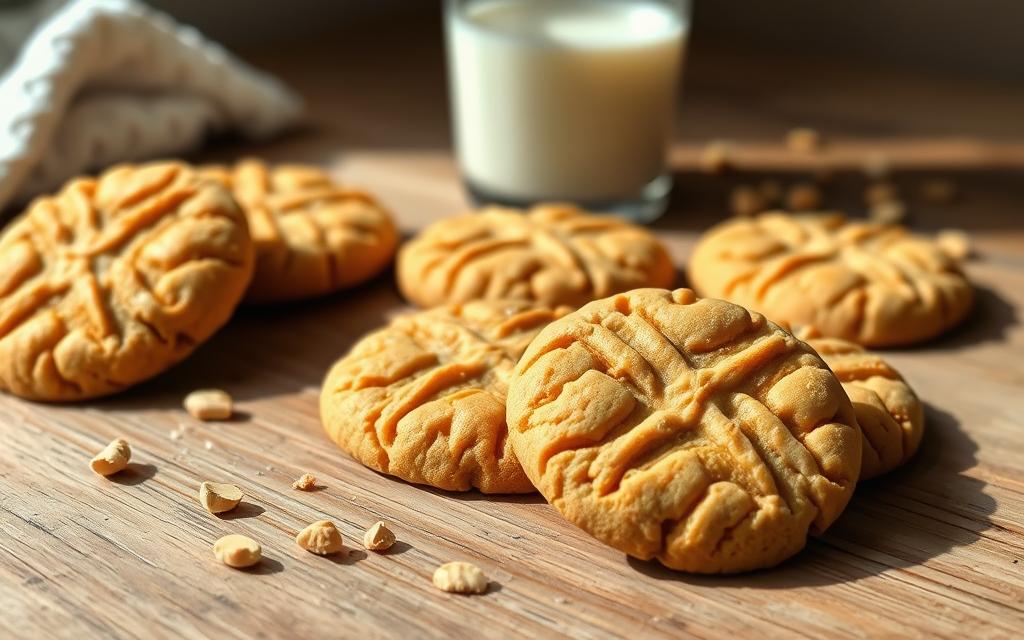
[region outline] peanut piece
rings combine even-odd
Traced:
[[[972,254],[972,248],[970,238],[966,232],[953,229],[944,229],[937,234],[936,241],[941,251],[953,259],[959,261],[967,259]]]
[[[786,140],[786,145],[790,150],[798,153],[809,154],[819,151],[821,146],[821,137],[818,131],[810,128],[794,128],[787,133]]]
[[[762,196],[758,190],[747,185],[740,185],[731,190],[729,201],[730,209],[734,215],[741,217],[751,217],[765,210],[766,204]]]
[[[489,581],[485,575],[479,568],[472,564],[464,562],[449,562],[436,569],[432,578],[433,585],[441,590],[451,593],[470,594],[481,594],[487,591]]]
[[[233,404],[231,396],[222,390],[214,389],[201,389],[189,393],[184,400],[184,407],[188,413],[197,419],[205,421],[218,420],[226,420],[230,418],[233,412]]]
[[[236,568],[245,568],[257,564],[262,559],[262,550],[260,545],[252,539],[246,536],[235,534],[223,536],[213,544],[214,555],[224,564]]]
[[[882,224],[898,224],[903,221],[906,215],[906,209],[904,204],[897,200],[892,200],[879,203],[871,207],[868,212],[868,217],[871,221]]]
[[[702,172],[719,175],[727,171],[731,167],[732,161],[732,147],[731,143],[719,140],[710,142],[701,152],[698,163]]]
[[[109,476],[122,470],[128,465],[131,455],[131,450],[128,442],[122,438],[118,438],[110,442],[110,443],[90,461],[90,467],[96,473],[103,476]]]
[[[786,198],[786,207],[791,211],[810,211],[818,209],[822,206],[822,197],[820,189],[816,185],[809,183],[799,183],[792,186],[787,193]]]
[[[305,473],[297,479],[292,485],[292,488],[304,491],[310,491],[314,489],[317,481],[316,477],[309,473]]]
[[[340,552],[344,549],[342,536],[331,520],[321,520],[313,523],[301,531],[296,537],[296,541],[299,546],[306,550],[319,555],[326,555]]]
[[[368,550],[379,551],[385,551],[393,546],[396,540],[394,533],[388,527],[384,521],[379,521],[373,525],[364,533],[363,540],[364,547]]]
[[[232,510],[239,504],[243,496],[243,492],[236,486],[231,484],[203,481],[199,491],[199,499],[208,512],[215,514]]]

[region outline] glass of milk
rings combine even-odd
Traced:
[[[615,212],[639,221],[653,220],[664,211],[671,186],[666,160],[689,20],[690,0],[447,0],[445,20],[455,143],[461,170],[470,194],[479,202],[524,206],[541,201],[571,202],[592,210]]]

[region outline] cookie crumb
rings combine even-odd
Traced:
[[[470,563],[457,561],[444,564],[437,568],[432,577],[433,585],[443,591],[461,594],[481,594],[487,591],[489,581],[483,572],[477,567]]]
[[[225,483],[219,483],[205,481],[201,483],[199,494],[199,500],[208,512],[215,514],[229,511],[238,506],[244,494],[236,485]]]
[[[207,440],[204,443],[204,448],[207,450],[212,450],[214,446],[212,442],[213,441]]]
[[[305,473],[297,479],[292,485],[292,488],[303,491],[312,491],[316,486],[317,481],[316,477],[309,473]]]
[[[179,440],[182,436],[182,432],[178,429],[174,429],[169,431],[168,435],[171,440],[175,441]]]
[[[716,175],[720,175],[724,173],[732,167],[732,163],[733,145],[729,142],[721,140],[717,140],[709,143],[705,146],[700,155],[698,162],[700,168],[703,172]]]
[[[871,184],[866,187],[864,193],[864,201],[869,207],[881,205],[882,203],[895,201],[899,201],[898,190],[891,182],[885,181],[879,181]]]
[[[730,210],[735,216],[744,217],[751,217],[765,210],[766,204],[759,190],[747,185],[737,185],[730,193],[729,200]]]
[[[955,184],[952,181],[937,179],[925,181],[921,186],[920,191],[921,196],[925,201],[936,204],[948,204],[955,201],[958,192]]]
[[[185,398],[183,404],[187,412],[195,418],[204,421],[227,420],[233,415],[233,402],[231,396],[221,389],[201,389],[189,393]]]
[[[906,209],[904,204],[898,200],[881,202],[869,208],[868,215],[870,221],[882,224],[899,224],[906,218]]]
[[[820,188],[813,183],[798,183],[790,187],[786,195],[786,206],[789,211],[811,211],[819,209],[822,205],[822,196]]]
[[[213,550],[217,559],[226,565],[235,568],[244,568],[252,566],[260,562],[262,558],[262,550],[260,545],[254,540],[246,536],[234,534],[221,537],[214,543]]]
[[[112,441],[100,452],[93,457],[90,462],[91,469],[96,473],[103,476],[109,476],[122,470],[128,465],[131,457],[131,449],[129,444],[124,438],[117,438]]]
[[[796,153],[809,154],[819,152],[822,146],[822,141],[821,136],[817,130],[805,127],[791,129],[786,136],[786,145],[788,149]]]
[[[325,520],[314,522],[298,533],[295,539],[297,544],[307,551],[320,555],[327,555],[340,552],[344,549],[342,536],[332,521]]]
[[[954,260],[964,260],[971,256],[972,252],[972,247],[970,238],[968,234],[962,230],[950,229],[943,229],[936,235],[936,241],[941,251]]]
[[[394,533],[388,527],[386,523],[382,521],[378,521],[365,532],[363,538],[363,545],[367,550],[378,551],[385,551],[393,546],[396,540]]]

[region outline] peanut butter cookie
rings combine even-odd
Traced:
[[[893,225],[847,221],[840,215],[793,215],[769,213],[750,219],[729,220],[706,233],[697,246],[690,262],[689,281],[700,295],[725,299],[763,313],[775,321],[815,326],[826,336],[842,338],[867,346],[892,346],[919,342],[936,336],[963,320],[972,306],[973,290],[957,264],[932,241],[909,233],[905,228]]]
[[[328,434],[346,451],[369,468],[409,481],[461,492],[475,487],[486,493],[521,493],[534,491],[512,452],[505,421],[505,399],[507,380],[519,356],[540,329],[567,310],[552,311],[523,301],[479,301],[398,317],[387,327],[363,338],[328,372],[321,394],[321,419]]]
[[[656,558],[670,568],[701,573],[737,572],[775,565],[803,548],[808,534],[824,531],[846,507],[860,472],[861,438],[849,399],[821,359],[805,344],[758,314],[722,300],[697,299],[691,290],[640,289],[594,302],[552,323],[535,338],[519,362],[509,384],[507,411],[510,439],[529,479],[566,518],[602,541],[639,559]]]
[[[443,220],[428,227],[400,250],[397,265],[398,285],[406,299],[422,307],[480,299],[513,299],[532,300],[550,306],[565,304],[575,306],[621,291],[648,286],[666,287],[672,284],[676,273],[666,250],[653,235],[644,229],[611,217],[592,216],[568,205],[542,205],[525,212],[497,207],[488,207],[479,212]]]
[[[249,159],[229,168],[213,166],[202,168],[203,173],[229,187],[245,213],[256,249],[256,267],[245,302],[268,303],[288,301],[323,295],[356,285],[376,275],[389,264],[397,245],[398,235],[392,219],[372,197],[364,192],[338,185],[327,173],[316,167],[301,165],[281,165],[269,167],[261,161]]]
[[[244,217],[229,193],[220,185],[201,179],[192,168],[175,161],[113,168],[96,178],[73,179],[57,195],[39,198],[0,235],[0,388],[30,399],[56,401],[78,400],[114,393],[157,374],[188,355],[227,321],[250,281],[253,265],[253,250]]]
[[[841,339],[822,337],[814,328],[804,328],[796,332],[796,336],[810,345],[833,371],[851,400],[862,435],[862,458],[860,479],[865,480],[885,473],[905,463],[918,449],[924,430],[924,407],[915,393],[896,370],[876,354],[867,351],[858,345]]]

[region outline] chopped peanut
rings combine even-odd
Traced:
[[[235,534],[231,534],[218,539],[213,547],[214,553],[218,560],[226,565],[236,568],[245,568],[257,564],[262,559],[262,550],[260,545],[252,539],[246,536]]]
[[[731,167],[732,161],[732,145],[728,142],[719,140],[710,142],[702,151],[699,160],[699,166],[703,172],[718,175],[724,173]]]
[[[394,533],[388,527],[386,523],[382,521],[378,521],[367,530],[363,537],[363,542],[364,546],[367,550],[380,551],[385,551],[393,546],[396,540]]]
[[[871,207],[868,212],[868,216],[871,221],[882,224],[898,224],[902,222],[906,215],[906,209],[904,204],[897,200],[892,200],[879,203]]]
[[[340,552],[344,549],[342,537],[335,525],[330,521],[322,520],[313,523],[301,531],[296,537],[296,541],[299,546],[306,550],[319,555],[326,555]]]
[[[309,473],[305,473],[297,479],[292,485],[293,488],[304,491],[312,491],[316,486],[317,481],[316,477]]]
[[[809,154],[819,151],[821,147],[821,137],[818,131],[810,128],[794,128],[787,133],[786,140],[786,145],[790,150],[798,153]]]
[[[758,190],[748,185],[739,185],[732,190],[729,201],[731,210],[734,215],[741,217],[751,217],[763,211],[767,208],[764,200]]]
[[[960,261],[967,259],[972,254],[972,248],[970,238],[964,231],[952,229],[944,229],[937,234],[936,241],[940,249],[947,255],[955,260]]]
[[[243,492],[236,486],[232,484],[203,481],[200,487],[199,499],[208,512],[215,514],[232,510],[239,504],[243,496]]]
[[[128,465],[131,457],[131,449],[129,444],[124,438],[117,438],[110,443],[90,461],[90,467],[96,473],[103,476],[109,476],[122,470]]]
[[[437,588],[450,593],[471,594],[481,594],[487,591],[488,585],[488,580],[484,573],[475,565],[464,562],[449,562],[436,569],[432,578],[432,582]]]
[[[822,205],[822,196],[821,191],[816,185],[809,183],[799,183],[790,187],[786,196],[786,207],[791,211],[811,211],[819,209]]]
[[[233,402],[230,395],[220,389],[203,389],[191,392],[184,398],[184,407],[188,413],[197,419],[205,421],[218,420],[228,420],[233,414]]]

